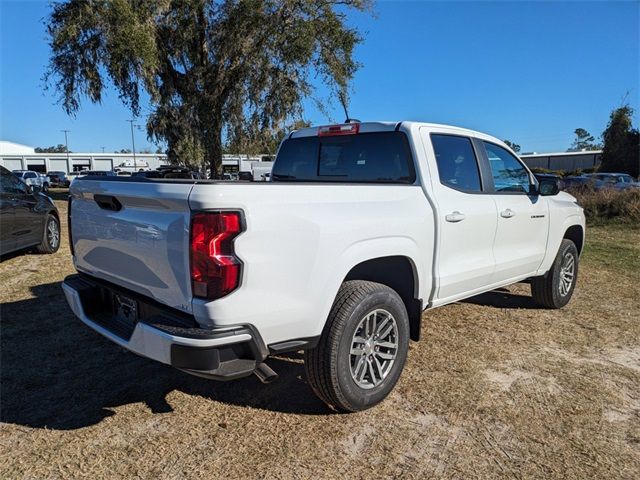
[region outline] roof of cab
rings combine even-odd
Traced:
[[[410,121],[373,121],[369,122],[359,122],[359,133],[365,133],[385,131],[392,131],[402,127],[405,129],[413,126],[426,127],[432,129],[440,129],[467,135],[478,136],[498,140],[491,136],[484,133],[460,127],[442,124]],[[318,125],[294,131],[290,133],[289,138],[295,138],[312,136],[316,136],[318,132],[318,128],[329,125]]]

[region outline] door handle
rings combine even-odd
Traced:
[[[456,223],[461,221],[465,219],[465,215],[464,214],[459,212],[460,211],[455,211],[445,216],[445,218],[447,222]]]
[[[510,218],[514,216],[515,216],[515,212],[509,208],[506,208],[508,209],[502,211],[500,214],[503,218]]]
[[[98,205],[101,208],[106,210],[119,211],[122,209],[122,205],[115,196],[106,195],[98,194],[94,194],[94,200]]]

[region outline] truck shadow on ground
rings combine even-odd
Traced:
[[[165,398],[171,392],[175,390],[225,403],[297,414],[327,414],[331,412],[313,393],[304,379],[303,364],[296,354],[269,359],[268,363],[280,376],[273,384],[265,385],[253,376],[231,382],[216,382],[192,376],[172,368],[135,355],[101,337],[77,320],[68,307],[59,282],[31,287],[35,298],[2,304],[0,348],[2,399],[0,421],[32,427],[67,430],[90,426],[115,413],[110,408],[143,401],[155,414],[173,411]]]
[[[2,399],[0,421],[29,427],[68,430],[93,425],[114,414],[111,408],[143,401],[153,413],[164,413],[173,411],[165,397],[174,390],[224,403],[295,414],[324,415],[332,413],[313,393],[305,381],[303,365],[299,353],[270,359],[268,363],[279,375],[279,379],[266,386],[253,376],[231,382],[216,382],[192,376],[172,368],[137,356],[113,344],[85,326],[72,314],[61,290],[60,281],[30,288],[35,298],[2,304],[0,348]],[[502,299],[510,303],[509,297],[501,294],[482,303],[498,306]],[[480,304],[479,296],[470,301]]]
[[[478,295],[461,301],[461,303],[467,303],[471,304],[496,307],[496,308],[517,309],[521,308],[530,309],[542,309],[542,307],[536,303],[531,295],[524,295],[512,293],[508,288],[500,288],[495,290]]]

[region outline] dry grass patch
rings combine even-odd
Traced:
[[[269,362],[281,377],[277,382],[266,387],[252,377],[231,383],[213,383],[129,354],[80,324],[67,307],[58,283],[72,271],[66,242],[55,256],[19,255],[0,262],[2,316],[1,333],[1,377],[0,478],[103,478],[126,477],[155,478],[375,478],[637,478],[640,466],[640,361],[638,229],[597,227],[590,230],[574,300],[562,311],[538,310],[530,299],[528,285],[518,285],[425,313],[423,341],[412,344],[407,366],[397,387],[388,400],[370,411],[349,415],[335,415],[313,396],[305,381],[299,355],[276,358]]]

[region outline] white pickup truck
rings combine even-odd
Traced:
[[[383,400],[395,386],[406,361],[409,340],[420,340],[422,312],[516,282],[530,282],[533,298],[545,308],[560,308],[568,302],[576,285],[579,257],[585,239],[585,216],[575,199],[549,180],[538,181],[505,143],[482,133],[448,126],[409,122],[367,122],[307,128],[293,132],[282,142],[273,169],[271,182],[229,182],[86,176],[72,183],[69,206],[72,253],[78,274],[67,278],[62,286],[72,310],[83,322],[112,341],[140,355],[210,379],[233,379],[254,373],[265,382],[278,376],[264,362],[270,354],[303,350],[308,381],[316,394],[331,407],[343,411],[363,410]]]

